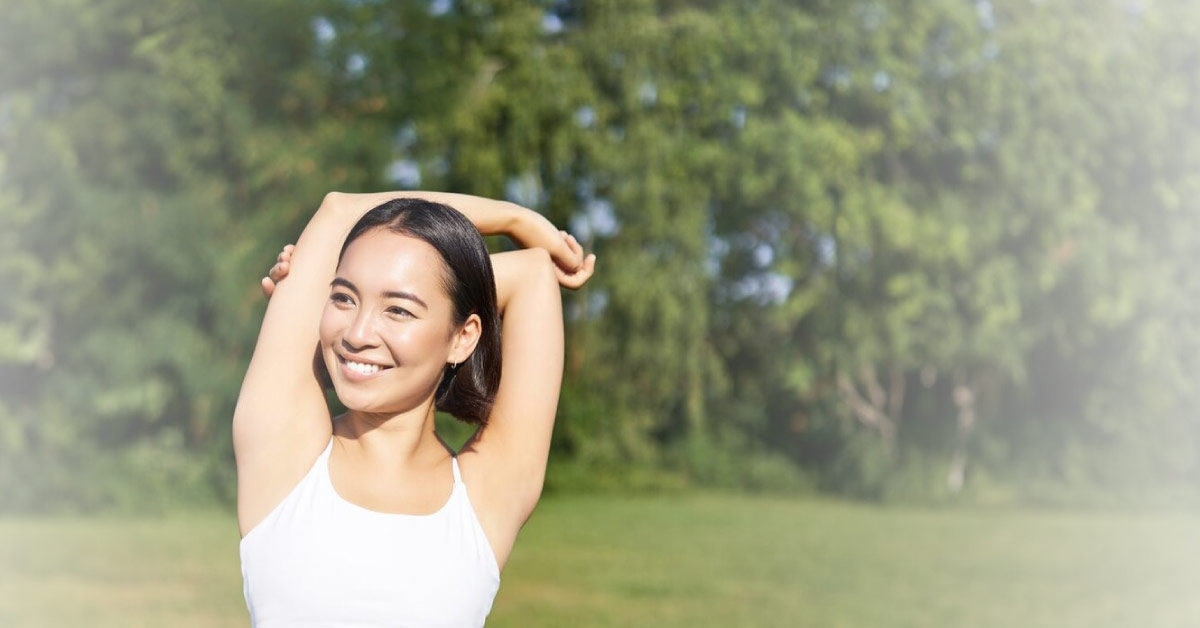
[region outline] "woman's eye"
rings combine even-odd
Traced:
[[[394,308],[389,308],[388,312],[396,314],[402,317],[412,317],[411,313],[403,308],[393,307]]]
[[[340,293],[336,293],[330,296],[330,300],[336,303],[351,303],[352,301],[348,295]]]

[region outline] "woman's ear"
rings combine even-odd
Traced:
[[[472,313],[459,329],[453,334],[451,349],[448,362],[460,364],[466,361],[473,352],[482,334],[482,320],[477,314]]]

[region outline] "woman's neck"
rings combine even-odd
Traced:
[[[362,464],[390,474],[424,466],[448,453],[446,447],[435,431],[435,407],[431,399],[428,403],[398,414],[381,414],[349,410],[334,422],[334,436],[357,464]]]

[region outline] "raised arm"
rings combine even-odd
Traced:
[[[585,260],[581,250],[559,235],[566,233],[557,230],[548,220],[536,212],[510,202],[457,193],[422,191],[394,191],[390,192],[358,194],[340,194],[335,197],[335,203],[350,213],[360,216],[370,209],[390,200],[398,198],[417,198],[447,205],[464,214],[483,235],[507,235],[522,247],[529,248],[537,247],[545,249],[565,276],[581,271]]]
[[[561,294],[558,287],[579,288],[594,273],[595,255],[589,255],[580,269],[570,273],[558,268],[544,248],[531,248],[491,255],[502,319],[502,377],[487,424],[469,439],[460,452],[476,457],[485,469],[493,493],[507,496],[502,500],[506,521],[519,527],[533,511],[542,490],[562,379],[564,340]],[[582,258],[582,249],[572,236],[560,231],[562,241]]]
[[[291,254],[288,282],[277,286],[267,307],[254,351],[240,390],[233,418],[233,440],[241,477],[244,466],[260,456],[269,456],[276,447],[313,446],[325,431],[330,431],[330,417],[324,402],[324,393],[312,366],[317,349],[319,322],[342,242],[359,217],[336,205],[334,193],[326,196],[302,232]]]
[[[520,216],[529,210],[510,202],[463,194],[428,191],[392,191],[376,193],[331,193],[326,200],[342,210],[360,217],[371,209],[391,200],[399,198],[416,198],[443,204],[452,207],[466,216],[483,235],[511,234],[515,224],[520,222]]]

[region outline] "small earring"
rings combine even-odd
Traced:
[[[452,362],[452,369],[456,368],[458,364],[457,362]]]

